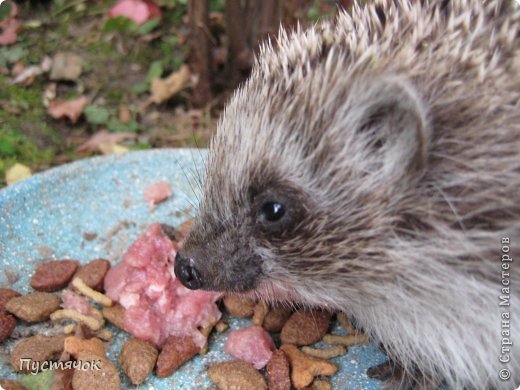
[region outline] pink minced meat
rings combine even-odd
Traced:
[[[61,307],[65,309],[70,309],[75,310],[85,315],[90,316],[96,317],[100,318],[100,313],[95,310],[89,303],[88,298],[80,295],[69,289],[66,289],[62,294],[62,302]]]
[[[229,333],[224,349],[225,352],[239,359],[252,364],[256,369],[260,369],[264,367],[270,359],[272,354],[276,347],[270,335],[261,327],[257,325],[236,330]]]
[[[215,302],[222,297],[221,293],[211,292],[199,290],[193,291],[186,288],[176,279],[173,269],[174,258],[178,249],[177,243],[171,241],[162,230],[160,224],[152,224],[130,247],[121,262],[109,270],[105,278],[105,291],[110,298],[120,303],[126,310],[124,321],[125,330],[141,339],[149,341],[161,347],[169,335],[184,336],[191,336],[197,346],[202,347],[206,340],[199,328],[206,327],[220,318],[221,314]]]
[[[172,195],[172,192],[169,183],[165,181],[160,181],[150,185],[145,188],[143,195],[144,199],[149,202],[149,206],[153,209],[153,206],[165,200]]]

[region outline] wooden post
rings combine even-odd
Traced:
[[[193,90],[193,96],[192,101],[195,106],[201,107],[209,103],[212,97],[211,78],[211,40],[209,28],[209,0],[189,0],[188,5],[188,14],[190,29],[190,51],[188,60],[191,72],[198,76],[198,81]]]

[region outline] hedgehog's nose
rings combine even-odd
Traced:
[[[195,290],[202,288],[203,282],[202,277],[200,273],[194,265],[193,259],[184,257],[178,252],[176,255],[174,269],[176,276],[184,286],[190,289]]]

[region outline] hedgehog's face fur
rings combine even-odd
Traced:
[[[394,222],[391,209],[401,207],[401,197],[423,171],[427,154],[428,128],[425,109],[411,84],[399,75],[345,68],[345,53],[329,51],[321,37],[310,36],[320,42],[322,53],[313,53],[302,47],[295,54],[296,47],[287,47],[278,58],[272,51],[263,55],[249,80],[235,95],[226,109],[210,148],[202,202],[192,230],[178,258],[178,262],[196,269],[200,277],[193,287],[229,292],[260,291],[265,295],[289,296],[309,302],[311,297],[318,297],[322,305],[327,303],[322,297],[334,297],[338,287],[361,293],[370,289],[365,284],[367,274],[376,275],[369,283],[391,278],[394,272],[387,263],[373,264],[371,258],[378,247],[379,232],[385,232]],[[297,56],[291,76],[285,75],[284,57]]]
[[[415,367],[431,379],[446,380],[450,388],[504,388],[520,381],[520,349],[513,350],[510,366],[513,372],[510,383],[500,381],[497,373],[502,367],[495,352],[501,341],[497,327],[501,309],[496,299],[501,290],[498,254],[500,237],[520,237],[520,169],[518,155],[520,148],[520,97],[519,52],[520,11],[500,7],[511,2],[463,0],[431,1],[369,2],[362,10],[355,2],[352,18],[343,13],[337,20],[287,37],[283,32],[275,47],[264,47],[248,81],[238,90],[226,108],[210,147],[200,211],[175,263],[177,276],[190,287],[231,292],[253,291],[263,296],[331,307],[354,316],[365,332],[379,341],[413,378]],[[520,277],[520,267],[511,267],[512,286]],[[511,333],[520,334],[519,321],[511,322]],[[419,388],[437,388],[432,383]],[[513,288],[513,299],[520,299]]]

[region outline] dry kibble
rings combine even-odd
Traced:
[[[7,339],[12,333],[16,326],[16,321],[14,317],[5,313],[0,311],[0,343]]]
[[[45,361],[53,361],[58,360],[64,348],[64,343],[65,335],[49,336],[36,335],[22,340],[18,343],[16,345],[11,355],[11,365],[15,371],[29,372],[32,368],[25,363],[20,359],[29,359],[33,362],[43,363]]]
[[[347,351],[346,347],[341,345],[337,345],[330,348],[318,349],[307,346],[302,347],[302,351],[307,354],[316,357],[325,359],[329,359],[344,355]]]
[[[83,323],[79,322],[80,323],[75,324],[74,332],[74,336],[81,339],[89,339],[96,336],[94,331],[89,327]]]
[[[328,334],[323,337],[323,342],[330,344],[335,344],[340,345],[349,346],[357,344],[364,344],[368,343],[368,337],[363,333],[358,333],[354,334],[345,336],[333,335]]]
[[[5,306],[8,301],[13,298],[21,296],[21,294],[16,291],[6,288],[0,288],[0,312],[5,311]]]
[[[15,315],[16,317],[29,322],[40,322],[49,319],[51,313],[58,309],[60,305],[60,301],[58,297],[52,294],[44,292],[34,292],[27,295],[13,298],[6,303],[6,310]]]
[[[143,383],[152,372],[158,357],[158,351],[153,345],[148,342],[134,338],[127,340],[122,349],[120,355],[119,360],[122,368],[133,384],[136,385]]]
[[[291,315],[291,311],[280,304],[269,309],[265,316],[262,327],[269,332],[280,332],[286,322]]]
[[[291,386],[289,364],[288,358],[282,350],[276,350],[272,355],[267,365],[268,386],[269,390],[290,390]]]
[[[259,390],[268,389],[265,380],[261,374],[250,364],[240,360],[236,360],[229,362],[224,362],[215,364],[209,368],[208,373],[211,380],[217,385],[220,390]]]
[[[59,369],[53,371],[53,377],[51,386],[50,390],[72,390],[72,382],[74,371],[72,368],[67,368],[63,369],[59,368]]]
[[[284,351],[289,360],[291,368],[291,381],[294,387],[299,388],[303,388],[312,383],[314,377],[322,375],[325,376],[329,376],[333,374],[337,371],[337,366],[326,360],[310,356],[301,351],[294,344],[285,344],[280,349]]]
[[[228,295],[224,297],[223,302],[227,312],[233,317],[244,318],[250,317],[253,314],[255,306],[255,301],[235,295]]]
[[[103,286],[104,278],[110,267],[110,262],[105,259],[95,259],[83,266],[76,272],[75,276],[83,280],[85,284],[95,290],[99,291],[103,291]]]
[[[114,305],[109,307],[103,307],[102,313],[105,318],[114,325],[120,329],[124,331],[124,319],[125,311],[124,307],[119,304]]]
[[[218,333],[222,333],[228,329],[229,327],[228,323],[225,322],[221,320],[220,320],[216,323],[215,328],[215,329]]]
[[[73,324],[67,324],[63,329],[63,333],[68,335],[74,333],[76,330],[76,324],[72,323]]]
[[[77,358],[78,354],[83,351],[88,351],[93,353],[101,357],[105,357],[105,350],[103,342],[97,338],[81,339],[75,336],[69,336],[64,341],[64,351],[68,353],[75,358]]]
[[[319,341],[326,333],[329,327],[331,315],[329,312],[321,311],[309,311],[299,310],[292,314],[283,327],[280,336],[283,343],[294,344],[300,346],[313,344]]]
[[[268,308],[265,302],[258,302],[255,306],[254,308],[254,312],[252,320],[253,325],[263,326],[261,325],[263,324]]]
[[[101,329],[95,336],[104,341],[107,341],[111,339],[113,335],[112,332],[106,329]]]
[[[72,382],[72,388],[75,390],[93,390],[97,389],[108,390],[120,390],[121,385],[118,371],[112,362],[89,351],[83,351],[78,354],[78,360],[83,363],[92,362],[91,369],[75,369],[74,372]]]
[[[170,336],[166,341],[158,357],[156,365],[156,375],[159,377],[168,377],[179,367],[199,352],[200,348],[195,344],[190,336]]]
[[[59,290],[65,287],[70,281],[74,275],[79,265],[79,262],[75,260],[59,260],[57,261],[53,261],[41,264],[37,269],[31,280],[30,285],[36,290],[50,292]]]
[[[200,329],[200,332],[206,339],[204,346],[199,350],[199,354],[203,355],[207,353],[209,348],[208,339],[211,332],[218,321],[212,321],[209,325],[205,327]]]
[[[0,379],[0,388],[1,388],[5,390],[26,390],[26,388],[16,381],[12,380],[4,380]]]
[[[104,320],[85,315],[76,310],[70,309],[61,309],[63,310],[58,310],[52,313],[50,317],[53,321],[66,319],[75,321],[84,325],[88,326],[91,330],[96,331],[100,329],[104,324]]]
[[[90,287],[79,277],[75,277],[72,282],[72,286],[83,295],[91,299],[91,300],[104,306],[112,306],[113,302],[109,297],[95,290]]]

